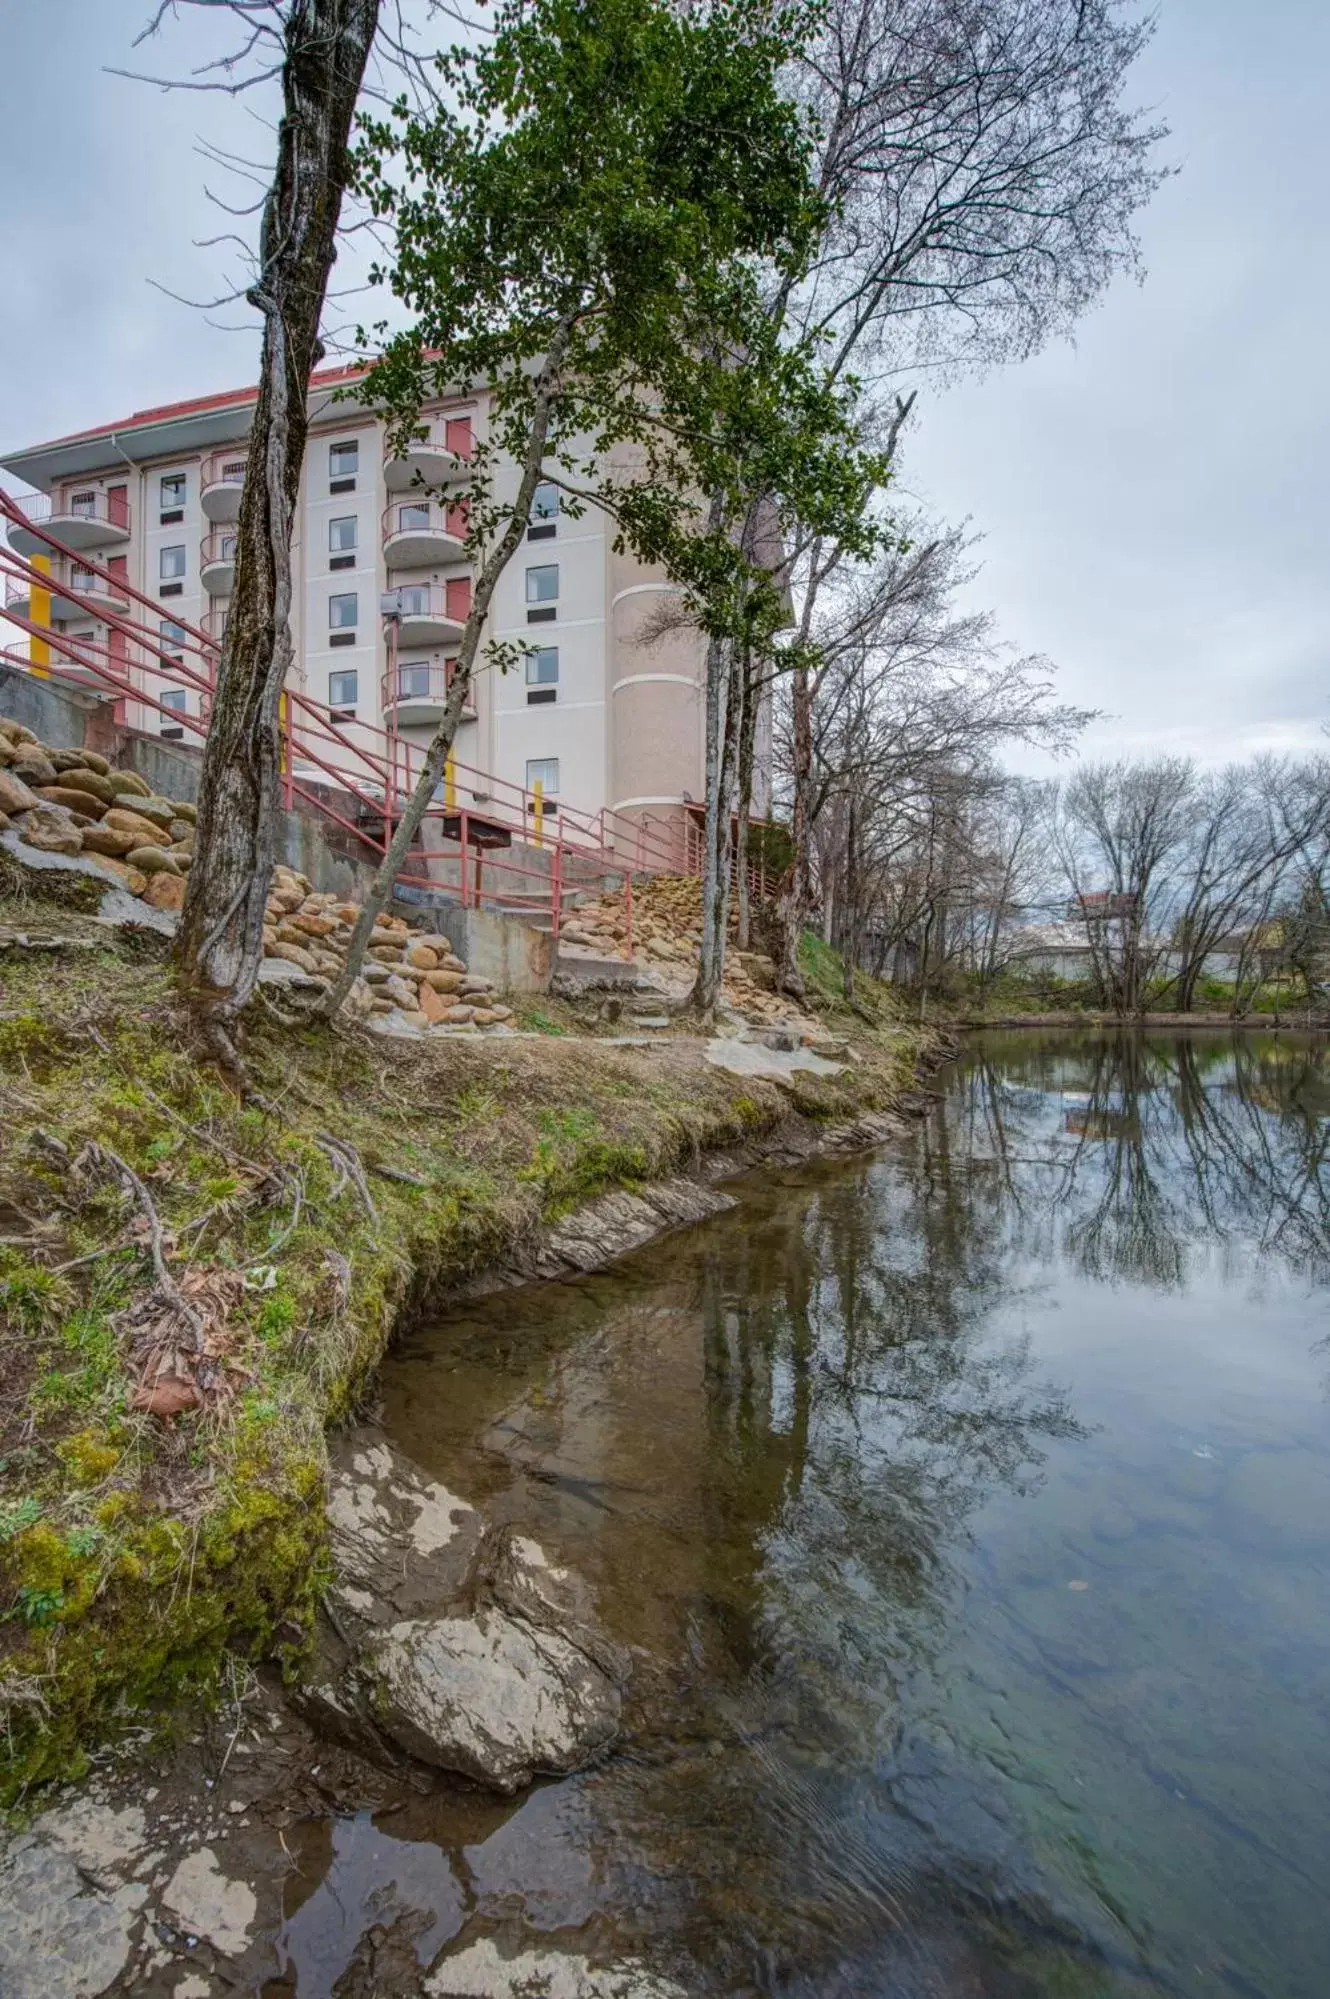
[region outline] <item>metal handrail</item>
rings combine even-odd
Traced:
[[[385,508],[381,517],[381,539],[384,544],[399,535],[415,532],[443,533],[460,543],[464,541],[467,531],[467,510],[465,501],[444,502],[423,498],[392,502]],[[404,519],[405,514],[415,516],[410,521]]]
[[[214,527],[199,543],[199,559],[201,567],[220,562],[234,562],[238,540],[238,530],[234,527]]]
[[[441,705],[446,701],[453,677],[454,662],[401,662],[383,674],[381,681],[381,706],[385,711],[410,700],[431,701]],[[476,714],[474,682],[469,688],[461,713],[472,716]]]
[[[243,485],[247,460],[247,448],[242,446],[229,451],[217,450],[203,460],[200,469],[200,491],[219,485]]]

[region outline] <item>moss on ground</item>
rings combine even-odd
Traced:
[[[572,1037],[572,1022],[551,1006],[540,1039],[385,1040],[353,1027],[284,1029],[258,1011],[247,1053],[265,1107],[241,1104],[215,1070],[193,1058],[165,961],[134,942],[65,954],[0,953],[0,1799],[78,1768],[87,1748],[127,1718],[214,1683],[226,1655],[295,1657],[307,1638],[325,1566],[325,1428],[355,1407],[401,1317],[503,1253],[525,1234],[603,1190],[678,1170],[707,1150],[751,1139],[790,1116],[792,1092],[712,1068],[678,1040],[639,1052]],[[88,1164],[89,1144],[111,1151],[143,1182],[160,1220],[170,1277],[210,1313],[209,1390],[202,1405],[165,1420],[134,1405],[162,1351],[151,1344],[155,1292],[141,1207],[114,1172]],[[848,1077],[800,1079],[797,1109],[825,1119],[888,1103],[913,1077],[919,1037],[890,1025],[868,1037],[854,1025],[868,1059]]]

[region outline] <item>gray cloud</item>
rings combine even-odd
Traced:
[[[1173,124],[1172,156],[1181,167],[1141,226],[1151,275],[1143,289],[1119,288],[1081,328],[1078,341],[944,394],[924,389],[908,463],[908,489],[951,519],[968,516],[985,537],[976,603],[994,608],[1010,641],[1054,659],[1063,696],[1110,712],[1085,739],[1093,751],[1169,746],[1216,760],[1254,748],[1316,744],[1330,705],[1330,424],[1324,358],[1330,314],[1330,125],[1323,102],[1330,68],[1330,10],[1318,0],[1163,0],[1160,28],[1137,92]],[[186,7],[149,54],[129,52],[148,0],[13,0],[0,19],[6,294],[0,325],[0,441],[13,447],[252,378],[257,335],[222,331],[150,288],[150,278],[193,297],[215,293],[234,261],[192,243],[225,227],[202,195],[220,177],[193,152],[196,135],[260,155],[270,141],[252,106],[208,96],[163,94],[103,73],[118,62],[182,70],[218,49],[226,24]],[[234,306],[216,316],[233,324],[250,316]]]

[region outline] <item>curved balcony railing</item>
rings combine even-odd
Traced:
[[[202,584],[210,594],[224,595],[229,593],[233,583],[238,535],[234,529],[216,528],[202,539],[199,550],[199,573]]]
[[[424,720],[424,711],[429,710],[431,719],[441,712],[446,704],[452,681],[454,661],[436,662],[402,662],[381,676],[381,706],[384,713],[395,712],[403,719],[403,710],[418,710]],[[469,689],[461,712],[464,718],[473,718],[476,714],[473,684]]]
[[[247,459],[247,448],[242,445],[225,450],[218,450],[203,460],[200,470],[200,504],[204,516],[211,521],[233,521],[238,517]]]
[[[422,499],[391,504],[384,511],[381,522],[382,545],[390,567],[408,567],[464,559],[464,545],[467,528],[467,509],[462,502],[451,504]]]

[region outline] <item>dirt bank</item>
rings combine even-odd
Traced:
[[[829,1142],[870,1143],[882,1128],[862,1120],[902,1104],[939,1043],[916,1028],[830,1019],[829,1028],[852,1035],[856,1058],[833,1074],[737,1076],[706,1061],[704,1043],[676,1036],[639,1048],[565,1034],[437,1043],[387,1040],[354,1026],[293,1031],[259,1015],[249,1054],[265,1107],[244,1106],[190,1052],[157,940],[122,940],[63,916],[69,949],[0,951],[0,1797],[81,1768],[87,1746],[252,1660],[299,1658],[326,1575],[325,1429],[354,1407],[402,1318],[482,1275],[584,1266],[597,1238],[607,1256],[685,1218],[658,1189]],[[575,1224],[568,1218],[612,1192],[616,1200]]]

